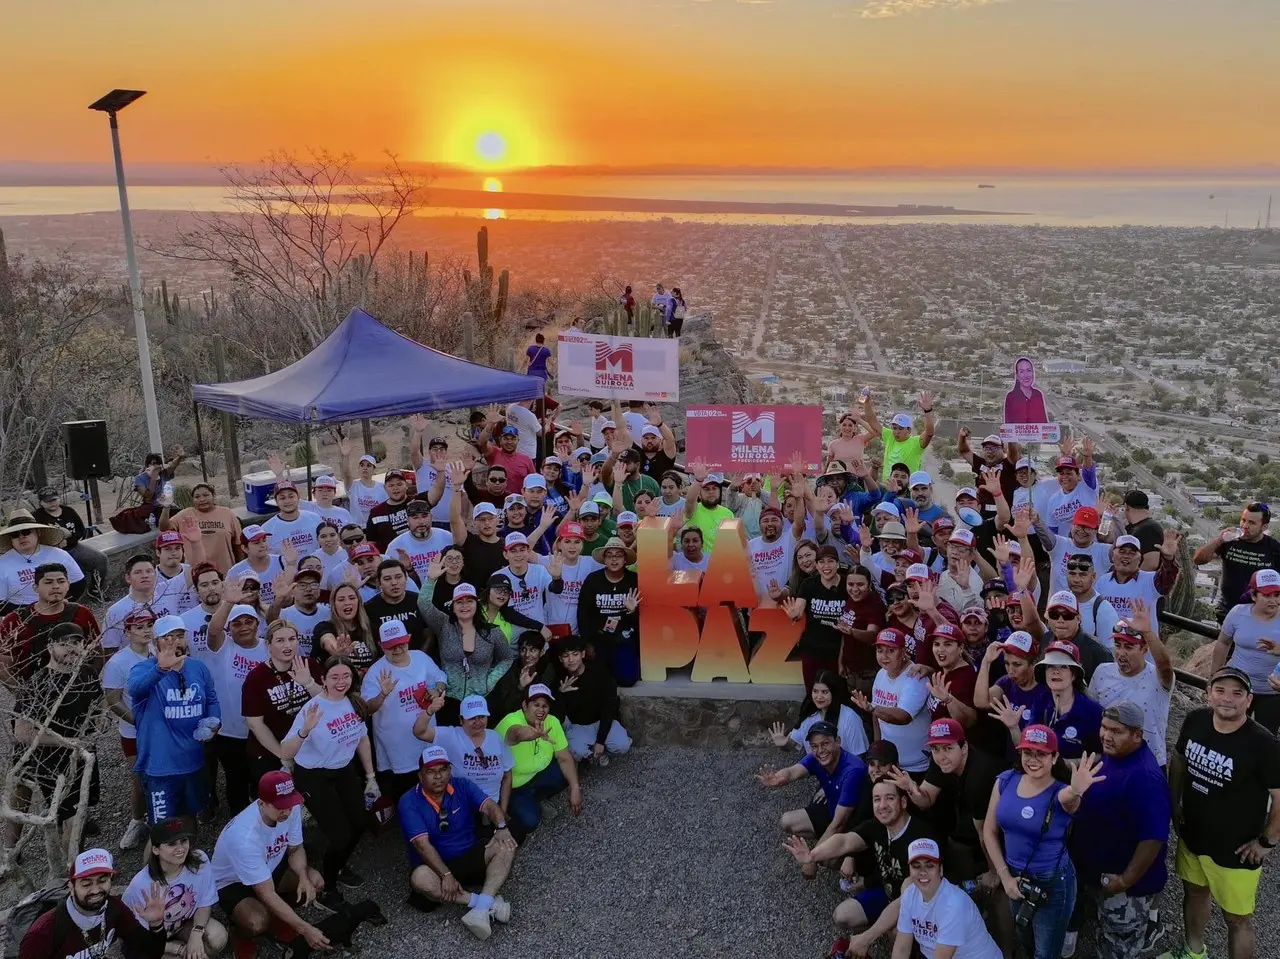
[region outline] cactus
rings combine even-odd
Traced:
[[[1167,599],[1167,608],[1170,613],[1189,618],[1197,618],[1197,602],[1195,590],[1195,566],[1192,559],[1193,552],[1187,537],[1183,536],[1179,546],[1179,557],[1180,573],[1172,591]]]
[[[477,234],[477,251],[478,273],[474,278],[469,270],[464,270],[464,279],[473,311],[478,319],[489,365],[493,365],[496,359],[496,341],[504,320],[509,294],[509,271],[503,270],[499,276],[496,300],[493,291],[493,268],[489,262],[488,232],[487,227],[481,227]]]
[[[166,323],[172,325],[175,321],[175,315],[176,310],[172,310],[167,285],[167,280],[161,279],[161,295]]]
[[[647,338],[652,335],[652,326],[653,320],[651,308],[649,304],[638,304],[637,315],[637,327],[636,336]]]

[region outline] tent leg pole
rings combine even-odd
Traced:
[[[363,443],[364,447],[364,453],[372,455],[373,449],[372,442],[371,421],[366,418],[361,421]]]
[[[193,402],[193,411],[195,423],[197,442],[200,453],[201,474],[203,482],[208,482],[208,477],[204,443],[202,435],[201,422],[198,402]]]
[[[304,454],[306,461],[307,495],[308,500],[312,500],[312,462],[310,442],[311,438],[310,423],[304,424]]]

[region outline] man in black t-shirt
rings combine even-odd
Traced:
[[[425,645],[426,627],[418,612],[418,596],[407,589],[408,583],[407,570],[398,560],[384,559],[379,566],[374,581],[380,592],[365,603],[365,609],[370,621],[371,630],[377,635],[382,624],[390,620],[396,620],[403,623],[410,637],[411,649],[422,650]]]
[[[450,526],[455,544],[461,548],[464,559],[463,579],[480,590],[486,588],[492,575],[507,564],[503,541],[498,534],[501,515],[498,508],[487,502],[478,503],[471,512],[475,528],[474,532],[470,531],[463,517],[461,505],[463,497],[453,496],[450,506]]]
[[[1249,676],[1237,667],[1225,666],[1215,672],[1208,685],[1208,705],[1188,713],[1174,751],[1170,754],[1169,775],[1173,801],[1173,817],[1179,836],[1175,873],[1184,881],[1184,920],[1186,955],[1205,955],[1205,931],[1215,899],[1222,908],[1228,929],[1229,956],[1236,957],[1255,956],[1253,915],[1262,865],[1280,839],[1280,742],[1247,715],[1252,701]]]
[[[1242,512],[1239,526],[1224,530],[1196,551],[1192,561],[1197,565],[1203,565],[1217,558],[1221,558],[1222,568],[1217,615],[1220,623],[1232,607],[1240,602],[1254,572],[1267,568],[1280,571],[1280,544],[1266,532],[1272,515],[1269,506],[1262,503],[1250,503]]]
[[[1116,536],[1121,533],[1133,536],[1139,540],[1143,561],[1141,569],[1153,571],[1159,567],[1159,549],[1164,537],[1164,530],[1161,524],[1150,515],[1148,495],[1143,491],[1134,489],[1126,493],[1124,499],[1124,528],[1118,530]]]

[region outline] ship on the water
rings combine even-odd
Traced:
[[[978,185],[978,189],[995,189],[995,184],[987,184],[983,183]]]

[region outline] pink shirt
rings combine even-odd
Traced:
[[[531,458],[525,454],[518,452],[508,453],[495,443],[490,443],[486,455],[486,460],[490,466],[500,466],[506,470],[507,478],[506,490],[508,494],[521,492],[523,488],[523,481],[525,477],[535,472],[535,467]]]

